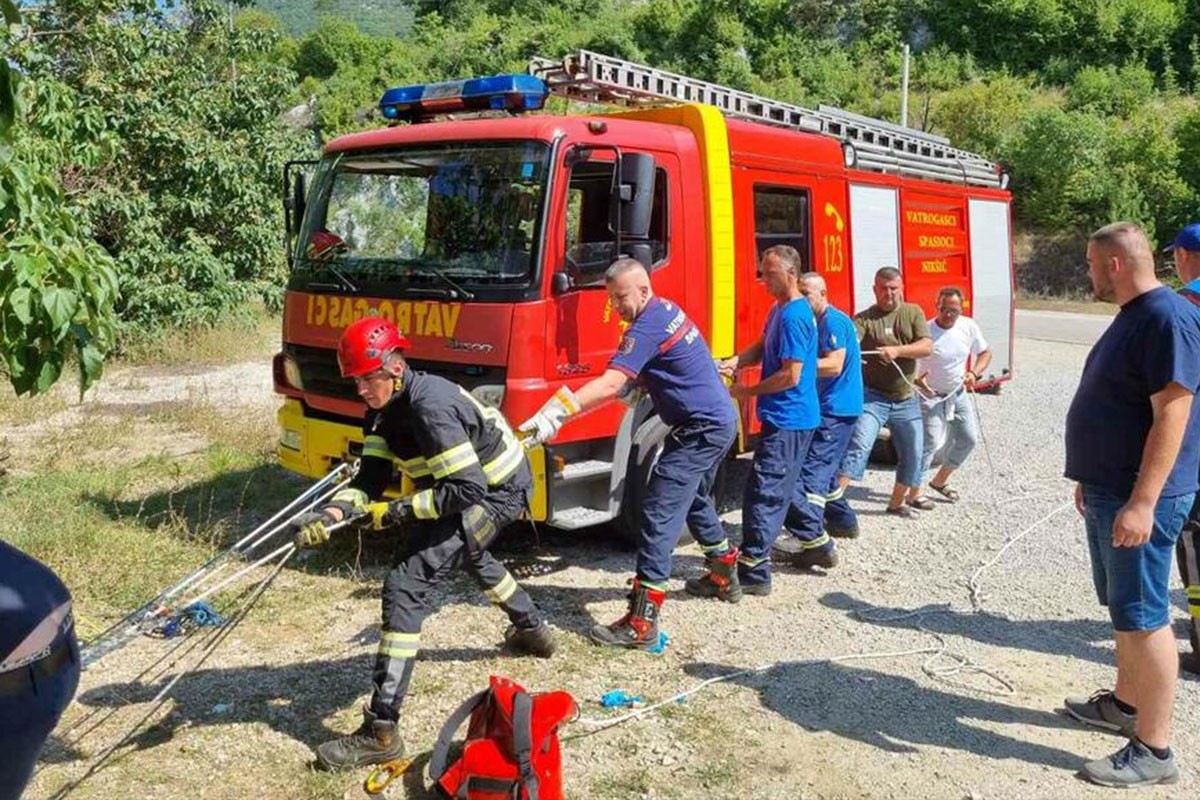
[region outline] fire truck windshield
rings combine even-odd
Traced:
[[[316,173],[292,275],[291,288],[388,294],[411,289],[468,298],[490,287],[530,286],[536,269],[549,146],[539,142],[463,142],[356,154],[340,153],[325,157]],[[475,293],[462,288],[466,285],[477,287]]]

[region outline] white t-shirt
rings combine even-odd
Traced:
[[[950,329],[941,328],[935,318],[928,321],[930,333],[933,343],[933,354],[918,361],[918,375],[926,374],[927,383],[936,393],[944,395],[954,391],[961,383],[966,370],[967,357],[976,358],[989,348],[977,323],[969,317],[961,316]]]

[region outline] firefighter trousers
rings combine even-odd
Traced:
[[[802,467],[794,501],[788,509],[784,524],[787,531],[798,539],[805,549],[834,549],[833,541],[823,529],[827,498],[837,486],[837,472],[848,446],[858,418],[823,415],[819,426],[814,434]]]
[[[764,422],[743,497],[743,523],[744,539],[738,566],[739,581],[746,585],[769,585],[771,578],[770,551],[800,489],[800,476],[816,429],[784,430]]]
[[[501,563],[487,549],[505,525],[517,519],[528,505],[531,481],[528,465],[522,465],[520,472],[506,484],[492,489],[481,503],[441,519],[417,524],[411,530],[412,544],[398,560],[385,579],[382,600],[382,634],[374,665],[371,710],[379,718],[396,720],[410,683],[413,665],[419,650],[421,624],[434,609],[431,593],[458,569],[465,569],[476,581],[494,605],[498,605],[517,627],[534,627],[541,623],[541,616],[529,595]]]
[[[1185,587],[1189,613],[1189,634],[1192,652],[1200,656],[1200,559],[1200,503],[1198,498],[1176,544],[1176,553],[1180,576]]]
[[[722,462],[737,436],[736,419],[724,424],[697,419],[674,428],[668,435],[659,459],[652,471],[641,511],[642,520],[637,558],[637,575],[642,584],[663,590],[670,576],[672,554],[686,522],[694,538],[706,552],[729,545],[710,492]]]

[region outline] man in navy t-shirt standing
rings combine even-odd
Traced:
[[[74,630],[70,594],[55,574],[40,562],[4,542],[0,542],[0,800],[18,800],[31,776],[44,743],[73,697],[79,681],[79,652]]]
[[[803,568],[820,567],[827,569],[836,566],[838,559],[834,541],[823,529],[825,502],[841,498],[843,490],[837,479],[837,472],[863,409],[863,394],[861,356],[856,330],[850,317],[829,303],[825,280],[818,272],[809,272],[801,276],[800,287],[816,317],[818,336],[817,387],[820,405],[821,420],[802,468],[800,490],[785,519],[785,527],[791,535],[777,541],[772,551],[773,560]]]
[[[1181,659],[1181,667],[1194,674],[1200,674],[1200,498],[1194,505],[1177,543],[1176,554],[1180,575],[1185,586],[1190,616],[1189,635],[1192,652]],[[1174,240],[1165,250],[1173,254],[1177,273],[1184,285],[1179,294],[1195,306],[1200,307],[1200,222],[1190,224],[1181,230]]]
[[[1117,223],[1100,229],[1090,237],[1086,255],[1095,296],[1121,306],[1118,315],[1090,351],[1066,420],[1066,477],[1076,481],[1076,506],[1085,521],[1094,583],[1099,601],[1107,607],[1115,630],[1117,675],[1115,689],[1066,700],[1066,713],[1087,725],[1128,736],[1130,742],[1113,756],[1086,763],[1083,776],[1102,785],[1131,787],[1178,781],[1179,772],[1170,748],[1171,714],[1178,668],[1177,650],[1169,624],[1169,586],[1173,551],[1197,490],[1200,467],[1200,405],[1192,402],[1200,383],[1200,309],[1157,282],[1152,251],[1143,231],[1131,223]]]
[[[720,364],[723,371],[731,373],[742,367],[761,362],[762,380],[753,386],[738,382],[731,387],[731,394],[742,403],[755,397],[761,430],[744,496],[742,513],[744,538],[737,576],[744,594],[767,595],[771,590],[770,552],[790,507],[803,502],[804,492],[800,477],[814,433],[820,422],[820,408],[817,391],[817,325],[811,308],[801,292],[799,279],[803,267],[798,252],[788,245],[777,245],[764,250],[761,260],[763,282],[775,301],[765,324],[763,335],[745,350]],[[708,595],[703,580],[687,582],[686,588],[691,594]]]
[[[594,626],[589,635],[599,645],[645,649],[658,644],[658,622],[670,575],[671,555],[685,523],[705,553],[717,596],[734,603],[740,599],[736,570],[737,550],[730,545],[710,495],[719,465],[738,434],[736,413],[706,343],[698,328],[677,305],[653,295],[649,275],[638,261],[626,258],[614,262],[605,275],[611,304],[628,326],[605,373],[575,391],[562,386],[535,415],[519,427],[541,443],[553,437],[568,417],[624,394],[635,381],[647,391],[661,420],[671,428],[658,461],[652,471],[641,510],[641,532],[635,577],[627,614],[610,624]]]

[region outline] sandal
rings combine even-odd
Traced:
[[[933,510],[935,508],[935,504],[927,497],[920,495],[918,497],[906,500],[907,505],[920,510],[925,511]]]
[[[888,507],[884,510],[886,514],[897,516],[907,519],[916,519],[918,515],[916,511],[906,505],[902,505],[898,507]]]
[[[960,497],[959,493],[954,489],[943,486],[939,487],[931,483],[928,484],[928,488],[943,496],[949,503],[957,503]]]

